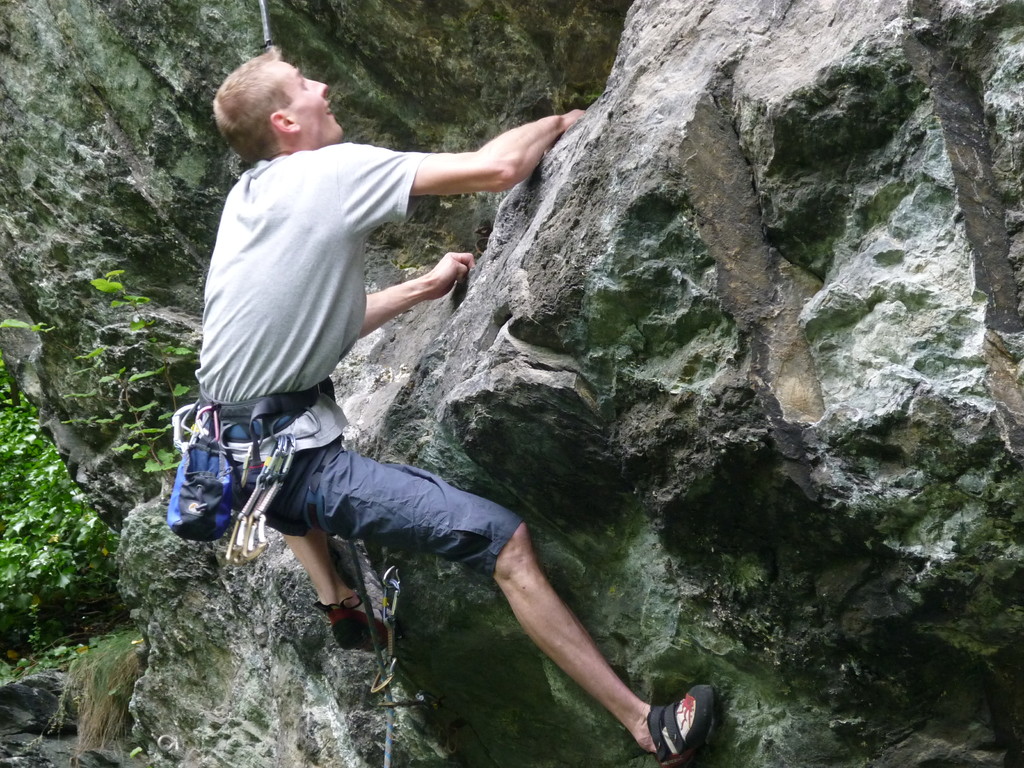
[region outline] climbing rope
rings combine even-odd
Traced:
[[[266,3],[266,0],[260,0],[260,5],[261,17],[264,41],[264,51],[269,50],[273,45],[270,29],[269,16]]]
[[[397,568],[391,566],[383,576],[384,594],[382,604],[382,619],[387,631],[387,640],[379,637],[372,605],[366,586],[358,550],[353,542],[348,541],[349,549],[354,563],[357,581],[357,593],[367,610],[368,628],[378,668],[377,674],[371,688],[372,693],[383,693],[386,723],[384,751],[384,768],[391,768],[395,734],[395,712],[398,707],[426,707],[436,709],[440,704],[440,700],[424,691],[418,692],[413,700],[396,701],[390,687],[395,677],[397,666],[395,650],[396,626],[396,614],[401,586]],[[229,562],[241,562],[257,555],[266,545],[262,513],[273,498],[276,483],[268,486],[269,493],[253,495],[266,497],[266,502],[255,509],[258,514],[244,516],[247,521],[243,531],[236,530],[229,544]],[[259,0],[265,51],[273,46],[266,0]],[[286,472],[291,462],[294,445],[289,445],[281,451]],[[277,480],[276,473],[271,473],[270,480]],[[257,480],[257,491],[261,490]],[[274,462],[268,461],[268,468]],[[271,457],[276,458],[278,451]]]
[[[397,603],[397,596],[400,586],[396,569],[392,567],[385,573],[384,621],[388,631],[387,645],[390,661],[385,658],[384,644],[378,634],[372,606],[366,587],[359,555],[354,542],[348,541],[350,553],[355,565],[358,595],[366,607],[369,632],[378,668],[377,676],[370,690],[374,693],[383,692],[385,712],[386,728],[384,750],[384,768],[391,768],[395,728],[395,700],[389,685],[394,678],[397,659],[394,655],[394,643],[395,627],[394,608]],[[389,605],[388,594],[388,574],[392,574],[392,580],[395,585],[394,596]]]

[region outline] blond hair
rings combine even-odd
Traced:
[[[278,144],[269,119],[272,113],[287,106],[290,102],[282,78],[269,76],[265,70],[269,64],[283,60],[277,47],[272,47],[267,52],[244,63],[227,77],[216,93],[213,104],[214,114],[218,128],[231,147],[247,162],[251,163],[272,157],[278,150]]]

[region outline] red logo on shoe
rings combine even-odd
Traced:
[[[694,697],[688,694],[679,704],[676,711],[676,719],[680,732],[685,740],[689,730],[692,726],[695,717],[696,701]]]

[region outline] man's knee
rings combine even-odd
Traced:
[[[527,569],[539,567],[532,545],[528,529],[525,522],[519,525],[500,552],[495,565],[494,578],[499,581],[511,578]]]

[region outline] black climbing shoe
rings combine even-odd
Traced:
[[[698,685],[693,687],[681,701],[665,706],[652,706],[647,723],[656,748],[656,757],[662,768],[678,768],[692,764],[697,752],[708,740],[715,726],[714,695],[712,687],[708,685]]]

